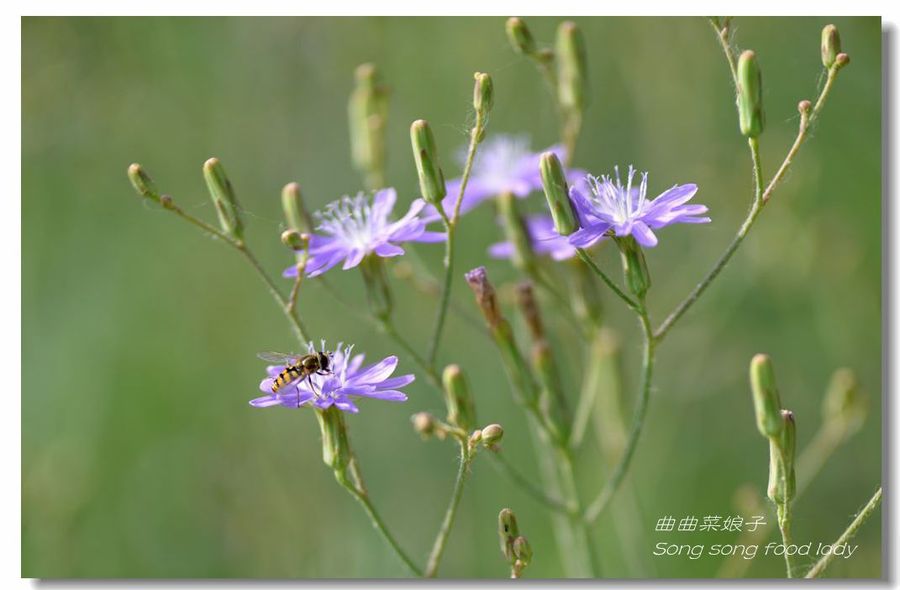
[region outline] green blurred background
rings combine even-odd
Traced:
[[[535,69],[507,46],[501,18],[23,18],[23,411],[23,576],[35,577],[378,577],[404,574],[356,505],[321,463],[318,427],[310,412],[248,407],[264,368],[256,351],[297,349],[280,313],[244,262],[233,252],[134,194],[124,174],[131,161],[141,162],[163,190],[193,214],[214,222],[199,168],[210,155],[222,158],[246,211],[249,240],[272,273],[290,263],[280,242],[280,187],[298,180],[314,208],[361,186],[350,164],[346,111],[355,65],[375,61],[391,88],[388,178],[406,203],[417,195],[407,129],[415,118],[428,118],[435,130],[449,176],[459,172],[448,156],[465,142],[474,70],[492,73],[497,95],[488,133],[528,132],[536,149],[556,142],[556,113]],[[879,18],[742,18],[735,21],[739,47],[756,49],[763,67],[768,127],[761,140],[766,175],[774,171],[796,133],[798,99],[813,98],[820,84],[819,30],[834,21],[852,58],[795,167],[732,264],[661,347],[648,423],[636,455],[626,503],[620,497],[594,528],[605,577],[714,576],[722,560],[651,557],[656,541],[733,543],[735,534],[661,536],[652,529],[660,516],[746,514],[734,508],[735,491],[746,483],[764,495],[768,448],[754,428],[746,370],[752,354],[765,350],[774,357],[784,405],[796,411],[801,448],[819,426],[821,396],[835,367],[853,367],[871,400],[865,429],[840,448],[796,506],[795,541],[833,542],[881,480],[881,220],[880,197],[881,28]],[[685,181],[701,186],[696,202],[709,205],[712,225],[668,227],[648,259],[653,275],[650,310],[658,322],[704,273],[732,237],[750,201],[748,154],[738,130],[729,74],[713,33],[704,19],[577,18],[586,35],[592,95],[575,164],[599,173],[630,163],[650,171],[651,193]],[[414,411],[442,411],[439,396],[420,378],[406,404],[368,403],[348,421],[372,497],[404,547],[422,562],[436,532],[455,476],[456,454],[449,442],[421,442],[407,420]],[[444,576],[500,577],[508,574],[497,547],[495,520],[500,507],[513,507],[537,554],[527,577],[562,576],[547,512],[481,458],[477,461],[441,571]],[[479,421],[506,426],[505,452],[537,481],[524,415],[513,403],[494,348],[465,322],[450,321],[440,359],[464,366],[477,393]],[[301,311],[318,339],[352,341],[373,359],[397,352],[392,343],[356,320],[311,281],[301,296]],[[518,279],[511,267],[484,254],[498,236],[489,206],[467,215],[461,230],[460,271],[485,263],[497,285]],[[398,325],[410,341],[425,346],[435,302],[395,280]],[[859,552],[832,565],[829,576],[881,575],[880,513],[858,534]],[[627,410],[635,391],[639,343],[636,322],[611,298],[608,318],[623,340]],[[604,474],[594,438],[577,457],[584,497],[599,489]],[[576,381],[581,349],[562,331],[555,342],[568,363],[566,380]],[[364,310],[360,277],[334,270],[328,277]],[[637,507],[640,520],[628,537],[618,534],[610,514]],[[782,576],[781,559],[759,556],[747,576]],[[537,39],[551,42],[558,18],[528,19]],[[469,311],[476,312],[464,282],[457,279],[454,298]],[[421,245],[415,249],[436,270],[441,246]],[[606,248],[597,255],[618,276],[616,256]]]

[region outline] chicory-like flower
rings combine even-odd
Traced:
[[[596,177],[588,175],[584,182],[578,183],[570,189],[570,196],[580,221],[581,228],[569,236],[570,245],[582,248],[589,246],[608,235],[614,235],[618,237],[633,236],[640,245],[648,248],[656,246],[658,241],[652,230],[676,223],[709,223],[710,217],[700,217],[708,210],[706,206],[685,204],[696,194],[698,188],[696,184],[675,185],[652,200],[647,199],[647,172],[642,173],[639,187],[633,186],[634,168],[629,166],[627,181],[623,186],[616,166],[614,182],[609,176]]]
[[[444,233],[425,231],[426,221],[421,214],[426,203],[421,199],[415,200],[402,218],[393,222],[388,219],[398,198],[396,192],[392,187],[377,191],[372,198],[363,192],[354,197],[344,196],[313,215],[319,223],[310,239],[307,262],[305,267],[307,276],[312,277],[322,274],[344,260],[343,269],[357,267],[366,255],[373,254],[382,257],[391,257],[401,255],[405,252],[398,244],[406,241],[437,242],[447,239]],[[285,278],[296,277],[298,270],[293,264],[282,273]]]
[[[558,261],[569,259],[576,255],[576,248],[568,242],[568,238],[556,232],[553,220],[549,215],[541,214],[536,214],[525,217],[525,226],[533,252],[539,255],[546,255]],[[493,258],[506,259],[513,257],[513,245],[507,241],[492,244],[487,251]]]
[[[333,406],[345,412],[355,413],[359,410],[350,397],[360,397],[402,402],[407,400],[407,396],[399,389],[413,382],[416,378],[413,374],[391,377],[398,364],[397,356],[389,356],[377,363],[363,367],[365,354],[352,354],[352,346],[344,346],[340,342],[330,358],[330,371],[326,374],[313,374],[308,378],[297,380],[278,389],[277,393],[272,393],[274,379],[286,368],[282,365],[267,366],[268,375],[260,384],[260,388],[266,395],[249,401],[253,407],[267,407],[276,405],[293,408],[310,405],[323,410]],[[308,352],[315,353],[314,347],[310,343]]]
[[[468,212],[484,201],[505,192],[510,192],[520,198],[526,197],[532,192],[541,188],[540,163],[541,154],[546,151],[554,152],[560,160],[564,161],[566,153],[563,146],[556,145],[539,152],[531,152],[530,147],[530,139],[525,135],[500,134],[488,137],[479,147],[460,207],[460,215]],[[461,178],[446,181],[447,196],[442,200],[443,207],[448,216],[452,214],[459,192]],[[423,217],[430,222],[440,218],[435,208],[429,204],[423,212]],[[573,170],[567,175],[574,179],[583,176],[585,172]],[[460,154],[463,164],[467,155],[464,150]]]

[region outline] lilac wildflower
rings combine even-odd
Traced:
[[[553,146],[540,152],[531,152],[530,141],[526,135],[514,135],[502,134],[489,137],[482,143],[478,151],[460,208],[460,215],[468,212],[485,200],[505,192],[510,192],[520,198],[526,197],[532,192],[541,188],[540,163],[541,154],[546,151],[554,152],[560,160],[564,161],[566,153],[564,147],[560,145]],[[461,178],[446,181],[447,196],[442,200],[443,208],[449,216],[452,212],[459,194]],[[435,208],[430,205],[424,209],[423,216],[430,222],[440,218]],[[585,172],[572,170],[568,176],[575,178],[583,176]],[[466,153],[461,151],[461,158],[464,162]]]
[[[569,243],[577,247],[587,247],[607,235],[614,235],[618,237],[633,236],[638,243],[645,247],[654,247],[659,242],[652,230],[661,228],[674,223],[709,223],[711,218],[699,216],[707,212],[707,206],[686,204],[699,190],[696,184],[675,185],[652,200],[647,199],[647,172],[642,173],[640,187],[633,187],[634,168],[629,166],[627,183],[623,186],[616,166],[615,182],[608,176],[603,176],[599,179],[590,175],[582,182],[570,189],[570,196],[579,217],[581,228],[569,236]]]
[[[357,413],[358,409],[350,396],[371,398],[399,402],[407,401],[407,396],[398,389],[413,382],[415,378],[413,374],[391,377],[399,362],[397,356],[390,356],[377,363],[363,367],[364,354],[352,355],[352,346],[343,346],[340,342],[331,357],[329,375],[314,374],[308,379],[297,380],[280,388],[277,393],[271,393],[274,380],[285,367],[277,365],[267,367],[268,377],[260,383],[260,388],[266,395],[249,401],[253,407],[266,407],[278,405],[294,409],[308,404],[323,410],[333,406],[345,412]],[[308,351],[316,352],[311,343]]]
[[[567,237],[556,232],[553,220],[549,215],[542,214],[528,215],[525,219],[526,229],[533,252],[539,255],[547,255],[558,261],[569,259],[576,255],[576,248],[569,243]],[[513,245],[509,242],[499,242],[490,246],[488,252],[492,257],[503,259],[511,258],[513,254]]]
[[[447,239],[444,233],[425,231],[426,222],[420,214],[426,203],[420,199],[415,200],[402,218],[393,222],[388,219],[396,203],[397,195],[393,187],[376,191],[373,198],[361,192],[355,197],[345,196],[327,206],[323,212],[317,212],[315,216],[319,224],[310,239],[306,273],[310,277],[318,276],[344,260],[343,269],[348,269],[358,266],[365,256],[373,253],[381,257],[391,257],[401,255],[405,252],[398,244],[405,241],[438,242]],[[292,265],[282,273],[285,278],[297,277],[297,268]]]

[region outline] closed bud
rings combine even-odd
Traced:
[[[523,567],[529,565],[533,556],[533,551],[526,537],[522,536],[518,536],[514,541],[513,546],[513,551],[515,556],[521,563]]]
[[[835,59],[835,69],[841,69],[850,63],[850,59],[847,53],[839,53]]]
[[[435,429],[436,425],[434,417],[430,414],[426,412],[420,412],[413,415],[411,418],[414,430],[425,440],[435,433]]]
[[[475,294],[476,302],[485,318],[490,328],[495,329],[503,320],[497,300],[496,292],[488,279],[485,268],[482,266],[474,269],[465,274],[466,281]]]
[[[780,504],[786,503],[793,499],[796,491],[796,480],[794,466],[796,447],[796,427],[793,413],[787,410],[781,410],[781,417],[783,425],[780,435],[775,439],[770,439],[770,463],[768,493],[769,498],[774,502]]]
[[[561,23],[557,31],[556,44],[556,53],[558,61],[558,98],[560,105],[564,110],[579,113],[583,110],[586,99],[587,89],[586,54],[584,39],[580,29],[574,22],[566,21]]]
[[[562,165],[556,155],[551,152],[544,152],[540,160],[540,170],[543,189],[554,223],[556,231],[561,235],[569,235],[577,229],[576,217],[569,196],[569,191]]]
[[[352,453],[342,412],[333,406],[325,410],[316,409],[315,413],[318,419],[322,436],[323,454],[323,462],[333,469],[338,480],[346,476],[346,471],[352,458]]]
[[[311,233],[314,228],[313,219],[305,205],[299,184],[295,182],[291,182],[283,187],[281,195],[283,212],[288,228],[301,233]]]
[[[240,211],[233,188],[225,173],[224,168],[218,158],[210,158],[203,164],[203,173],[208,189],[217,212],[222,230],[228,235],[239,240],[243,238],[243,223],[240,215]]]
[[[811,101],[803,99],[798,104],[798,112],[802,115],[808,116],[811,110],[812,106]]]
[[[284,231],[281,235],[281,240],[284,245],[296,251],[304,250],[308,247],[309,239],[309,234],[303,234],[292,229]]]
[[[161,199],[159,193],[148,174],[145,172],[140,164],[134,163],[128,167],[128,176],[131,183],[134,188],[140,196],[151,199],[158,202]]]
[[[498,424],[491,424],[481,429],[481,442],[485,447],[490,448],[501,441],[504,433],[503,428]]]
[[[505,508],[499,512],[498,521],[498,531],[501,551],[509,563],[513,563],[516,558],[514,551],[514,545],[515,539],[519,537],[519,531],[515,515],[510,509]]]
[[[383,180],[380,176],[385,163],[385,136],[388,105],[387,100],[387,91],[380,82],[378,71],[374,64],[362,64],[356,69],[355,76],[356,85],[351,95],[348,107],[349,125],[353,162],[358,170],[367,175],[370,190],[382,188]]]
[[[760,433],[764,436],[770,438],[778,436],[781,432],[783,425],[783,420],[781,414],[781,403],[775,381],[774,371],[770,357],[764,354],[758,354],[753,357],[750,367],[750,377],[752,394],[757,426]]]
[[[420,190],[424,199],[431,204],[439,207],[441,201],[446,195],[446,188],[443,174],[439,164],[435,139],[428,123],[423,120],[418,120],[412,123],[410,130],[411,141],[419,180]]]
[[[482,430],[476,430],[471,433],[468,439],[468,447],[471,452],[482,440]]]
[[[738,100],[737,100],[741,133],[745,136],[751,138],[757,137],[762,133],[764,126],[764,114],[762,106],[762,84],[761,71],[755,53],[751,49],[742,53],[739,59],[737,68],[738,80]]]
[[[447,409],[447,422],[467,432],[475,425],[475,406],[466,380],[459,366],[452,363],[445,368],[443,374],[443,384],[445,396],[445,402]]]
[[[540,310],[538,306],[534,291],[533,284],[529,281],[524,281],[516,285],[516,297],[517,303],[533,340],[543,340],[545,336]]]
[[[488,74],[479,72],[474,75],[475,81],[473,101],[473,106],[476,112],[483,117],[489,113],[493,105],[493,84],[491,76]]]
[[[535,41],[530,31],[523,20],[518,17],[511,17],[506,22],[506,31],[508,39],[513,49],[519,53],[526,55],[531,55],[535,53],[536,49]]]
[[[835,63],[837,55],[841,53],[841,42],[839,32],[835,25],[829,24],[822,29],[821,38],[821,55],[824,68],[831,68]]]
[[[511,261],[514,267],[529,274],[535,269],[536,263],[535,257],[525,223],[518,210],[516,197],[510,192],[502,192],[497,199],[497,203],[502,223],[506,241],[512,246],[512,252]]]
[[[643,300],[651,285],[650,273],[646,263],[645,257],[642,249],[633,237],[629,236],[624,238],[616,238],[616,242],[620,250],[624,275],[629,289],[639,300]]]

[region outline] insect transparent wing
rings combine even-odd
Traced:
[[[261,359],[270,362],[283,365],[294,365],[300,357],[302,355],[289,354],[274,352],[261,352],[256,355]]]

